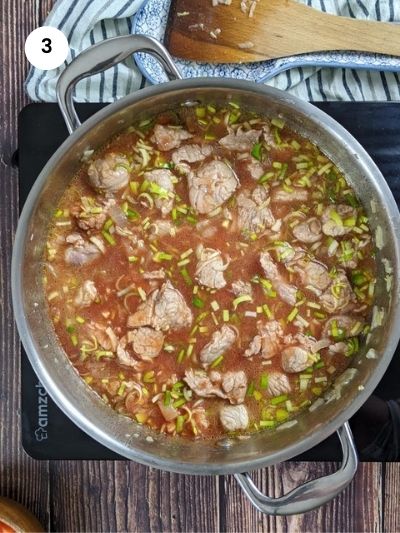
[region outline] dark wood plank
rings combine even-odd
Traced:
[[[34,1],[18,2],[11,0],[5,0],[0,3],[0,62],[2,73],[0,77],[0,115],[1,119],[0,138],[0,240],[1,244],[0,265],[0,300],[1,304],[0,323],[0,494],[10,497],[27,506],[39,519],[45,527],[49,525],[50,497],[48,479],[48,463],[32,461],[23,451],[20,442],[20,361],[18,340],[12,316],[10,287],[11,271],[10,265],[12,242],[18,215],[18,195],[17,172],[11,165],[11,157],[17,145],[17,133],[16,124],[18,111],[28,102],[23,90],[23,83],[27,67],[24,52],[24,41],[29,32],[41,23],[41,15],[38,3]]]
[[[64,530],[71,531],[192,531],[200,532],[215,531],[219,529],[218,495],[218,477],[197,477],[177,475],[152,469],[130,462],[92,461],[78,462],[52,461],[50,481],[52,490],[52,529],[56,531]]]
[[[299,532],[305,531],[310,532],[327,531],[332,532],[355,531],[360,532],[381,531],[382,527],[381,500],[381,465],[377,463],[362,464],[354,481],[343,493],[330,503],[309,513],[287,517],[281,517],[263,516],[255,510],[242,494],[235,480],[231,477],[225,477],[226,504],[226,532],[236,531]],[[266,494],[276,497],[288,492],[308,480],[334,472],[338,465],[331,463],[313,463],[289,462],[253,474],[253,478],[258,487]]]
[[[400,463],[390,463],[385,465],[384,503],[383,509],[384,523],[383,531],[386,533],[396,533],[400,532]]]

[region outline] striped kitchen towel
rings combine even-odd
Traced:
[[[335,69],[299,68],[290,70],[275,77],[267,84],[287,91],[301,98],[312,101],[331,100],[354,100],[358,101],[381,100],[400,100],[400,75],[396,73],[389,73]],[[145,0],[57,0],[44,25],[58,27],[66,36],[70,45],[70,54],[67,63],[83,50],[93,44],[110,37],[130,34],[132,29],[132,17]],[[146,85],[144,80],[131,57],[124,62],[103,73],[81,81],[77,86],[75,93],[75,100],[81,102],[110,102]],[[400,22],[400,0],[298,0],[299,2],[330,13],[356,18]],[[26,83],[26,90],[33,101],[56,101],[55,89],[58,77],[66,65],[57,69],[45,72],[31,67]]]

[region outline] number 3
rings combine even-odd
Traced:
[[[41,49],[43,53],[50,53],[52,50],[51,43],[51,39],[47,38],[43,38],[45,39],[42,39],[42,42],[45,46]]]

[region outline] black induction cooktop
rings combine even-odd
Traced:
[[[22,349],[22,436],[23,446],[27,453],[37,459],[123,459],[121,457],[99,444],[74,425],[52,401],[33,371],[26,355]],[[343,125],[355,136],[370,154],[380,168],[394,195],[399,206],[400,202],[400,103],[360,103],[326,102],[317,105]],[[68,135],[60,113],[56,104],[31,104],[24,108],[19,115],[19,148],[16,154],[16,163],[20,168],[19,177],[20,206],[22,206],[36,178],[48,160]],[[375,398],[367,408],[374,410],[381,400],[395,399],[400,397],[400,347],[396,353],[389,368],[374,394]],[[339,442],[336,436],[332,436],[319,445],[295,459],[307,461],[340,461],[341,457]],[[356,419],[352,422],[356,443],[361,451],[365,444],[364,422]],[[105,104],[78,104],[77,109],[82,122],[101,108]],[[361,454],[362,461],[376,459]]]

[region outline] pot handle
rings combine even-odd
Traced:
[[[71,133],[81,125],[73,103],[73,91],[76,83],[85,78],[103,71],[119,63],[134,53],[139,51],[151,54],[161,63],[170,79],[183,79],[170,55],[164,46],[152,37],[141,35],[130,35],[107,39],[90,47],[78,55],[66,68],[61,74],[57,83],[57,100],[69,133]]]
[[[305,513],[322,505],[328,502],[334,498],[348,486],[354,477],[358,464],[358,458],[349,424],[347,422],[338,429],[337,433],[339,437],[343,453],[343,459],[341,467],[337,472],[308,482],[294,489],[284,496],[277,498],[271,498],[263,494],[255,485],[248,473],[240,474],[234,474],[236,479],[247,497],[253,505],[256,508],[263,513],[273,515],[289,515]]]

